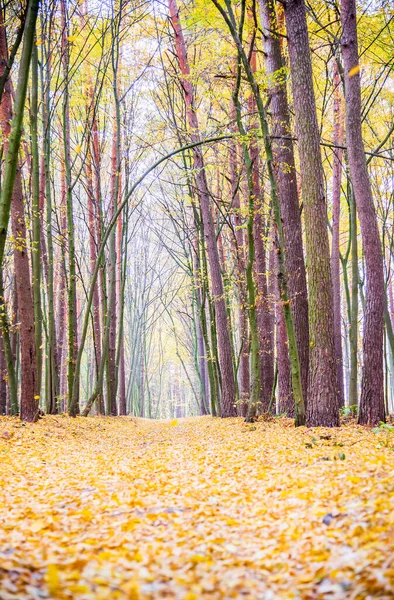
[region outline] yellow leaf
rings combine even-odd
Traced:
[[[75,146],[75,150],[76,154],[79,154],[82,150],[82,146],[78,144]]]
[[[67,37],[67,40],[70,42],[74,42],[77,38],[77,36],[75,35],[71,35]]]
[[[208,562],[209,560],[207,557],[199,554],[192,556],[191,559],[190,559],[193,564]]]
[[[60,585],[60,579],[58,570],[57,565],[53,564],[48,564],[47,571],[45,576],[45,580],[48,586],[50,594],[54,594],[59,591]]]
[[[359,73],[360,71],[360,67],[361,66],[357,65],[348,71],[348,76],[351,77]]]
[[[177,419],[173,419],[170,423],[170,426],[173,427],[177,426],[178,425],[178,421]]]

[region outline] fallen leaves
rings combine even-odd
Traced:
[[[113,599],[144,600],[167,598],[185,600],[246,598],[270,600],[299,598],[310,599],[356,600],[371,598],[392,599],[394,595],[394,452],[390,446],[382,446],[374,433],[351,424],[337,430],[290,428],[287,420],[254,423],[253,429],[239,419],[214,419],[207,417],[166,421],[133,420],[127,417],[76,419],[47,416],[36,424],[14,429],[15,419],[2,417],[2,429],[14,435],[0,437],[0,596],[1,600],[43,598]],[[338,458],[338,446],[345,458]]]

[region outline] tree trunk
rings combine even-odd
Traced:
[[[270,253],[270,270],[273,274],[275,307],[276,321],[276,349],[278,376],[278,414],[285,413],[287,417],[294,418],[294,401],[291,382],[291,372],[288,347],[288,340],[285,321],[279,291],[276,274],[278,268],[277,259],[274,246]]]
[[[346,141],[351,179],[360,223],[365,261],[365,269],[367,282],[363,332],[363,367],[359,413],[359,424],[375,425],[385,420],[383,361],[384,309],[384,284],[383,257],[377,219],[366,161],[362,136],[360,72],[358,52],[356,12],[355,0],[341,0],[341,18],[343,30],[341,43],[344,66],[346,110]]]
[[[12,232],[14,239],[14,266],[16,291],[18,298],[18,319],[20,323],[21,381],[20,415],[22,420],[35,421],[38,417],[37,378],[33,296],[31,284],[24,209],[22,182],[20,165],[17,165],[13,183],[11,209]],[[11,141],[11,124],[13,120],[12,99],[12,85],[9,79],[5,85],[0,110],[0,122],[4,144],[4,150],[7,165],[11,159],[10,155]],[[5,26],[0,26],[0,76],[2,75],[8,58],[7,51],[7,44]]]
[[[111,234],[109,244],[109,257],[110,261],[109,270],[109,304],[112,308],[108,315],[108,326],[110,330],[109,336],[108,357],[107,384],[107,413],[113,416],[117,416],[117,410],[116,397],[117,393],[116,376],[116,328],[117,298],[116,289],[117,267],[116,238],[116,227],[114,227]],[[111,168],[111,197],[112,203],[111,210],[113,215],[117,209],[119,188],[119,157],[120,153],[119,146],[119,124],[116,111],[114,122],[112,145]]]
[[[31,163],[33,231],[32,266],[33,286],[34,320],[37,375],[37,395],[41,394],[42,366],[42,346],[43,342],[42,331],[41,281],[41,223],[40,200],[40,166],[38,144],[38,58],[37,47],[34,43],[32,54],[32,83],[30,123],[31,121],[31,149],[32,159]]]
[[[238,187],[237,158],[237,145],[234,140],[230,140],[230,146],[229,150],[233,219],[235,234],[235,247],[234,252],[237,268],[238,306],[238,322],[240,342],[239,381],[239,414],[246,416],[248,402],[250,395],[250,372],[249,357],[250,353],[248,329],[247,300],[245,280],[245,249],[243,229],[243,220],[241,214],[240,196]],[[231,111],[232,115],[232,121],[236,119],[234,103],[232,103]]]
[[[93,184],[91,154],[88,149],[86,159],[86,174],[87,186],[88,208],[89,241],[90,263],[90,268],[93,273],[96,264],[97,256],[96,225],[96,214]],[[94,288],[93,299],[93,322],[94,344],[94,352],[96,377],[98,376],[99,366],[101,362],[101,335],[100,316],[99,291],[97,283]]]
[[[263,45],[265,62],[269,83],[270,110],[272,122],[272,148],[274,156],[274,170],[276,177],[284,232],[286,267],[288,275],[288,285],[300,364],[304,402],[307,403],[309,360],[308,297],[302,237],[302,230],[295,164],[293,143],[291,139],[290,117],[286,87],[286,76],[282,75],[284,66],[280,43],[281,38],[278,34],[278,25],[273,0],[260,0],[261,18],[263,33]]]
[[[260,409],[266,413],[270,401],[274,378],[274,320],[268,296],[268,281],[264,213],[264,194],[260,184],[260,173],[259,148],[255,137],[250,140],[250,147],[249,151],[251,164],[254,201],[253,220],[253,229],[255,248],[255,263],[254,268],[257,287],[257,297],[256,299],[259,346]],[[248,109],[251,116],[251,130],[258,130],[258,125],[254,116],[256,112],[256,100],[253,94],[248,99]],[[253,73],[256,73],[256,51],[253,50],[250,60],[250,65]]]
[[[223,284],[220,266],[215,230],[211,212],[209,193],[201,148],[197,146],[193,150],[195,174],[199,197],[210,269],[213,297],[214,301],[222,386],[221,395],[221,417],[230,417],[236,415],[235,398],[235,385],[230,334],[227,318]],[[191,138],[193,142],[199,141],[199,126],[194,104],[193,89],[190,79],[190,71],[187,58],[186,48],[180,23],[176,0],[169,0],[169,9],[171,22],[174,30],[176,50],[182,75],[182,83],[187,111],[187,116],[191,132]]]
[[[343,370],[342,337],[341,298],[340,265],[340,206],[343,150],[339,147],[343,145],[344,131],[344,127],[342,105],[340,91],[340,84],[341,84],[337,61],[334,61],[334,127],[333,142],[334,146],[333,153],[333,179],[332,183],[333,191],[333,205],[332,209],[333,213],[332,234],[331,270],[333,289],[334,331],[335,352],[337,377],[337,400],[339,408],[344,406],[344,387]]]
[[[309,41],[304,0],[287,0],[284,5],[287,31],[293,94],[302,179],[302,190],[305,218],[306,247],[308,268],[309,306],[309,325],[310,347],[308,396],[307,409],[307,426],[339,426],[336,393],[336,370],[334,344],[333,299],[330,266],[329,242],[327,228],[327,211],[324,186],[324,177],[320,149],[320,138],[316,112]]]
[[[68,389],[68,405],[71,417],[79,413],[79,381],[74,382],[74,374],[76,359],[78,351],[77,331],[76,284],[76,273],[74,227],[74,215],[71,172],[70,135],[69,92],[69,26],[67,6],[66,0],[61,0],[62,34],[62,60],[64,79],[62,116],[63,136],[63,147],[66,183],[67,213],[68,269],[68,359],[67,375]],[[73,403],[73,383],[77,386],[77,402]]]
[[[118,334],[116,354],[116,373],[119,390],[119,415],[126,415],[126,393],[125,370],[124,330],[124,315],[125,293],[125,283],[126,275],[125,266],[127,263],[127,221],[123,225],[123,215],[120,215],[117,225],[118,232],[118,245],[117,254],[118,258],[117,269],[117,294],[119,306],[118,315]],[[121,189],[121,179],[119,188]],[[121,192],[118,197],[121,198]]]
[[[7,368],[5,354],[4,350],[3,343],[0,343],[0,416],[1,416],[6,414],[7,396],[7,386],[6,382],[7,378]]]

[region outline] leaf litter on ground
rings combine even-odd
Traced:
[[[127,418],[47,416],[35,424],[21,427],[16,419],[4,416],[0,421],[0,600],[53,598],[150,600],[163,598],[181,600],[249,598],[253,600],[300,599],[356,600],[373,598],[394,599],[394,450],[370,430],[351,424],[335,430],[295,428],[285,418],[255,422],[252,427],[239,419],[215,419],[208,417],[156,421]]]

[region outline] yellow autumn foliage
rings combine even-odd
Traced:
[[[47,416],[34,425],[23,425],[11,417],[0,418],[0,600],[41,598],[114,599],[144,600],[166,598],[185,600],[247,598],[252,599],[341,599],[394,598],[394,440],[353,424],[337,430],[294,428],[289,420],[280,418],[248,425],[240,419],[223,420],[206,417],[162,421],[136,420],[128,417],[77,419],[60,416]]]

